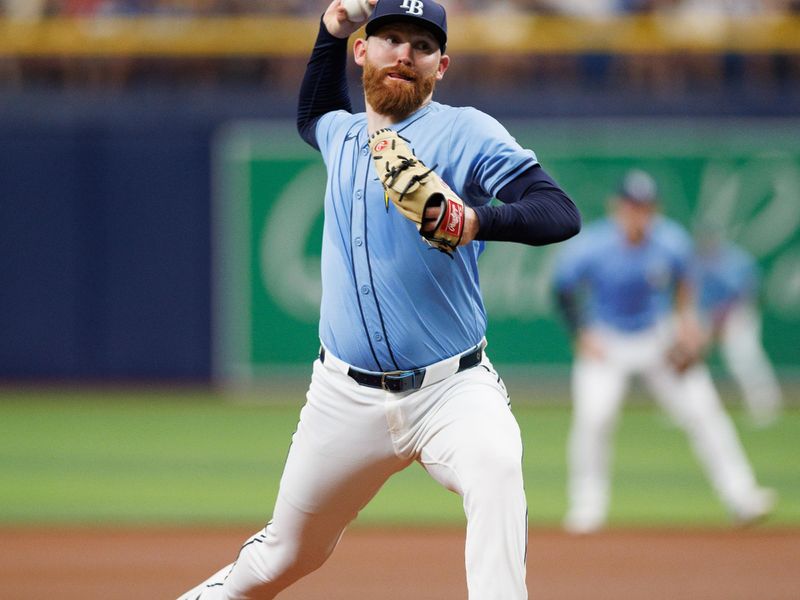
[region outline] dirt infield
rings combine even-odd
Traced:
[[[575,538],[556,531],[531,530],[528,560],[529,597],[540,600],[661,600],[795,600],[800,598],[800,530],[755,529],[746,531],[614,531],[587,538]],[[1,598],[24,600],[55,598],[62,600],[170,600],[234,557],[240,543],[250,532],[243,530],[173,530],[7,529],[0,529],[0,576],[3,582]],[[356,528],[346,534],[333,557],[321,569],[282,594],[280,600],[465,600],[462,531],[378,530]]]

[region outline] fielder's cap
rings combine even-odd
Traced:
[[[618,192],[619,196],[634,202],[642,204],[650,204],[656,202],[658,198],[658,190],[656,182],[649,174],[642,170],[638,169],[632,169],[625,174],[620,184]]]
[[[366,24],[365,31],[367,36],[372,35],[382,26],[392,22],[404,21],[413,23],[430,31],[439,43],[442,52],[444,54],[447,40],[447,33],[446,12],[443,6],[432,0],[379,0],[375,6],[371,15]]]

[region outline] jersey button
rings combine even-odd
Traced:
[[[361,199],[362,195],[362,191],[360,189],[356,191],[355,195],[357,199]]]
[[[361,151],[362,156],[366,156],[367,155],[369,151],[367,147],[363,147]]]
[[[354,240],[355,245],[360,247],[363,243],[363,241],[361,237],[356,237]]]
[[[361,288],[361,290],[362,294],[366,295],[370,293],[370,287],[367,285],[363,285]]]
[[[373,334],[373,339],[377,342],[381,342],[383,338],[381,334],[377,332]]]

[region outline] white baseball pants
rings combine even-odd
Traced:
[[[752,420],[758,425],[767,425],[777,417],[781,409],[782,401],[782,394],[777,378],[761,341],[761,318],[755,307],[745,304],[740,304],[731,308],[723,321],[720,333],[720,349],[722,358],[741,391],[744,403]]]
[[[462,496],[467,522],[465,550],[467,583],[470,600],[521,600],[527,598],[525,582],[527,535],[527,515],[522,476],[522,444],[518,425],[510,410],[505,387],[485,355],[481,364],[416,391],[396,393],[361,386],[331,365],[326,355],[325,365],[315,360],[311,383],[290,448],[271,522],[244,544],[236,561],[181,597],[185,600],[216,600],[271,599],[298,579],[320,567],[332,553],[345,529],[391,475],[418,461],[437,482]]]
[[[672,338],[671,325],[663,323],[651,329],[631,334],[605,329],[596,330],[605,350],[604,358],[577,357],[572,374],[573,412],[568,444],[569,477],[568,482],[569,509],[565,521],[567,528],[577,532],[595,530],[605,523],[609,502],[609,469],[613,433],[630,380],[635,375],[639,375],[659,404],[687,434],[692,447],[714,488],[726,506],[734,513],[750,503],[757,484],[732,422],[724,409],[705,365],[698,364],[682,375],[676,374],[664,359]]]

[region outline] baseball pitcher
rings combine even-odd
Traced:
[[[526,598],[525,573],[527,526],[521,463],[521,436],[503,384],[485,352],[486,315],[479,286],[477,262],[487,240],[504,240],[539,245],[562,241],[578,232],[581,220],[576,207],[542,167],[533,151],[522,148],[496,120],[471,107],[456,108],[434,102],[431,95],[448,70],[446,9],[432,0],[374,0],[363,38],[353,41],[353,59],[362,70],[366,112],[352,112],[345,74],[349,36],[358,29],[340,0],[334,0],[325,11],[300,92],[297,126],[303,139],[320,152],[327,168],[321,267],[323,288],[319,330],[321,348],[280,483],[279,494],[269,524],[244,543],[235,562],[181,597],[190,600],[270,598],[325,562],[349,524],[391,475],[417,462],[440,484],[460,495],[467,518],[466,551],[467,584],[471,600],[520,600]]]

